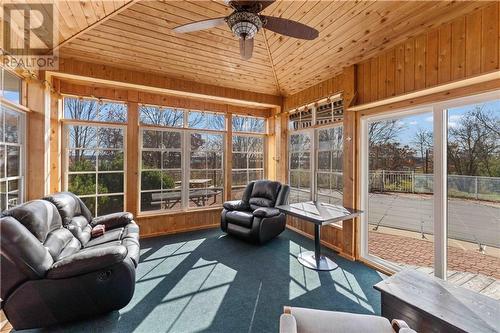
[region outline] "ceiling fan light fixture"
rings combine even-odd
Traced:
[[[258,31],[262,28],[262,22],[258,15],[248,12],[235,12],[227,18],[227,22],[234,35],[241,39],[249,39],[253,38]]]

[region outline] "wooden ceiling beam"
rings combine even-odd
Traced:
[[[118,68],[106,65],[90,63],[71,59],[61,59],[59,71],[55,72],[48,72],[51,76],[69,79],[98,83],[109,84],[118,87],[148,91],[183,97],[204,99],[209,100],[232,104],[256,107],[274,107],[282,105],[282,97],[274,95],[259,93],[245,90],[223,87],[167,77],[162,75]]]

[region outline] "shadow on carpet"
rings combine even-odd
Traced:
[[[303,267],[296,259],[297,253],[314,248],[313,241],[287,229],[277,238],[262,246],[252,245],[226,235],[216,229],[141,240],[141,256],[137,271],[137,281],[134,297],[124,309],[103,316],[50,329],[25,331],[32,332],[198,332],[278,332],[280,315],[284,305],[369,314],[380,314],[380,295],[372,286],[383,279],[383,275],[360,263],[348,261],[325,249],[325,253],[337,262],[339,267],[331,272],[317,272]]]

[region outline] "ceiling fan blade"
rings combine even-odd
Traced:
[[[220,17],[222,18],[209,19],[201,21],[190,23],[183,25],[177,27],[173,29],[174,32],[181,33],[186,33],[191,32],[208,29],[216,27],[222,25],[226,23],[225,18],[226,17]]]
[[[304,24],[294,21],[287,19],[262,15],[262,16],[266,21],[263,27],[274,32],[287,36],[302,39],[308,40],[312,40],[318,37],[319,33],[317,30]]]
[[[250,59],[252,56],[254,44],[254,42],[253,38],[251,39],[245,39],[241,38],[239,39],[240,49],[240,54],[243,59],[246,60]]]

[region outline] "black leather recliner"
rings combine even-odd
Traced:
[[[223,204],[224,208],[221,215],[221,229],[226,232],[244,239],[259,243],[265,243],[278,235],[284,231],[286,223],[286,216],[274,207],[287,203],[290,190],[288,185],[283,185],[279,182],[266,180],[260,180],[249,183],[245,189],[241,200],[229,201]]]
[[[130,213],[121,213],[111,214],[93,219],[89,210],[79,198],[68,192],[54,194],[42,200],[31,201],[4,212],[0,221],[1,281],[0,292],[2,300],[2,307],[9,321],[16,330],[48,326],[95,315],[122,308],[132,299],[135,285],[135,271],[139,258],[139,228]],[[98,224],[104,224],[106,231],[104,235],[92,238],[91,233],[92,227]]]

